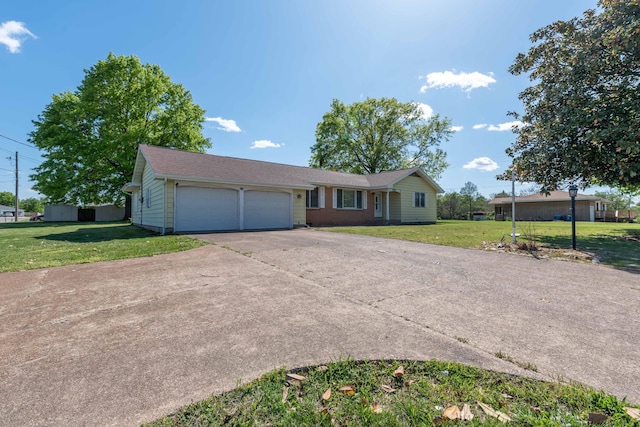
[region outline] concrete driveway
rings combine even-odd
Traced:
[[[135,425],[174,411],[183,405],[232,388],[277,366],[294,367],[326,362],[343,357],[378,358],[444,359],[541,378],[579,381],[637,403],[640,399],[640,275],[604,267],[308,230],[198,235],[216,244],[177,254],[0,275],[0,425]],[[537,365],[537,374],[494,356],[499,352],[521,363]]]

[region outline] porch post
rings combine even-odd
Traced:
[[[388,189],[386,192],[385,203],[386,203],[385,214],[385,220],[388,222],[390,218],[389,211],[389,205],[390,207],[389,198],[390,192]]]

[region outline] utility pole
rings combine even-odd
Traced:
[[[512,243],[516,245],[516,234],[515,213],[515,168],[513,168],[512,171],[512,225]]]
[[[18,208],[19,202],[18,198],[19,180],[18,157],[18,153],[16,150],[15,167],[15,197],[14,216],[15,222],[18,222],[19,214]]]

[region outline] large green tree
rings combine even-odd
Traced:
[[[348,105],[336,99],[332,102],[330,111],[325,114],[316,129],[316,142],[311,150],[310,166],[318,168],[361,174],[369,174],[409,167],[420,166],[432,177],[437,179],[448,165],[446,161],[446,153],[438,147],[442,141],[447,141],[452,132],[450,121],[437,115],[426,118],[418,103],[403,103],[393,98],[368,99]]]
[[[437,196],[437,210],[439,218],[444,219],[459,219],[463,215],[464,211],[464,207],[462,197],[459,193],[455,192],[450,192]]]
[[[13,207],[15,204],[15,196],[13,193],[5,191],[1,191],[3,192],[0,192],[0,205],[6,206],[9,207]]]
[[[626,209],[631,209],[634,204],[634,197],[640,194],[640,191],[631,191],[615,190],[614,189],[607,191],[596,191],[594,195],[609,201],[607,209],[611,210]]]
[[[40,198],[31,197],[29,198],[23,199],[19,201],[19,205],[21,209],[22,209],[26,212],[35,213],[40,213],[44,212],[44,200]]]
[[[640,188],[640,7],[639,0],[599,0],[599,11],[587,10],[582,17],[553,23],[533,33],[530,39],[534,45],[526,54],[519,54],[509,71],[515,75],[528,74],[533,84],[518,95],[525,107],[522,116],[510,113],[523,122],[516,130],[517,139],[507,152],[512,158],[520,180],[540,183],[543,191],[551,191],[572,182],[584,187],[593,184],[621,187]],[[501,178],[510,179],[511,172],[507,172]]]
[[[140,143],[197,151],[202,151],[212,145],[202,134],[205,111],[193,102],[190,92],[181,85],[173,83],[158,65],[142,64],[136,56],[117,56],[111,53],[85,72],[84,78],[76,91],[56,94],[34,123],[36,129],[31,132],[29,140],[44,152],[44,161],[30,178],[35,182],[34,189],[45,195],[49,203],[66,203],[75,205],[113,203],[119,205],[126,199],[121,187],[132,178],[137,149]]]
[[[478,198],[481,196],[476,185],[471,182],[466,182],[460,191],[462,202],[466,209],[468,214],[467,219],[472,219],[472,215],[473,213],[479,205],[477,202]]]

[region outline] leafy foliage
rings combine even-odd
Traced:
[[[10,207],[14,206],[15,202],[15,196],[12,192],[2,191],[4,192],[0,192],[0,205],[2,205]]]
[[[20,208],[27,212],[35,213],[38,212],[42,213],[44,210],[44,203],[43,199],[37,198],[27,198],[19,201]]]
[[[438,196],[437,209],[438,213],[438,217],[444,219],[459,219],[463,215],[464,209],[463,203],[461,195],[457,192],[450,192]]]
[[[446,154],[439,146],[441,141],[447,141],[451,134],[450,120],[434,115],[425,120],[419,105],[413,102],[403,103],[394,98],[384,98],[376,99],[369,98],[347,106],[335,98],[331,105],[331,111],[325,114],[316,129],[316,142],[311,150],[310,167],[362,174],[369,174],[398,169],[420,166],[432,177],[437,179],[447,167]]]
[[[34,122],[35,128],[28,140],[44,151],[45,160],[30,178],[35,182],[34,189],[47,196],[48,201],[54,203],[68,203],[73,205],[110,203],[121,204],[124,198],[121,188],[132,176],[138,144],[143,143],[200,152],[211,146],[210,141],[202,136],[202,124],[204,120],[204,110],[192,102],[191,94],[182,85],[171,82],[170,78],[156,65],[142,64],[136,56],[116,56],[110,52],[106,60],[100,61],[85,72],[85,76],[77,91],[58,93]]]
[[[608,191],[603,191],[595,192],[594,195],[609,201],[608,209],[612,210],[627,209],[631,209],[633,205],[633,197],[637,195],[640,191],[637,191],[612,190]]]
[[[571,181],[584,187],[590,184],[640,188],[640,44],[640,2],[636,0],[600,0],[601,13],[588,9],[581,18],[556,22],[537,31],[531,37],[533,47],[525,54],[519,54],[509,71],[515,75],[527,73],[534,84],[519,94],[525,109],[524,115],[511,114],[522,121],[522,126],[516,128],[517,140],[506,152],[514,158],[513,164],[521,180],[540,183],[544,192],[554,190]],[[509,171],[500,177],[509,180]]]
[[[450,192],[439,196],[437,208],[439,218],[446,219],[458,219],[462,218],[471,219],[473,212],[487,211],[487,199],[479,193],[476,185],[471,182],[466,182],[459,192]]]

